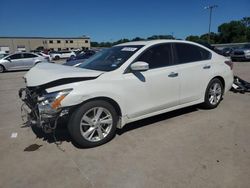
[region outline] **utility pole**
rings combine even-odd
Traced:
[[[211,26],[212,12],[213,9],[218,7],[218,5],[210,5],[203,8],[207,10],[208,8],[209,10],[209,22],[208,37],[208,43],[210,43],[210,38]]]

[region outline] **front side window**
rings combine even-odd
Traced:
[[[124,63],[134,54],[143,46],[141,45],[131,45],[129,46],[117,46],[107,49],[100,51],[82,63],[79,67],[89,69],[103,71],[110,71],[114,70],[118,68]]]
[[[171,44],[169,43],[167,44],[162,44],[155,46],[151,47],[150,49],[146,49],[146,50],[137,60],[137,61],[141,61],[145,62],[149,64],[149,69],[159,68],[171,65],[172,61],[172,59]]]
[[[203,48],[200,47],[192,44],[182,43],[175,43],[175,47],[177,58],[177,64],[181,64],[186,63],[198,61],[208,60],[211,59],[211,53]]]
[[[8,57],[12,60],[19,59],[23,58],[22,57],[22,54],[14,54]]]

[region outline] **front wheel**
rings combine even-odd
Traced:
[[[223,87],[222,83],[218,78],[214,78],[214,79],[210,81],[206,90],[205,96],[205,100],[203,104],[203,107],[207,109],[211,109],[216,108],[219,104],[222,98],[223,92]]]
[[[71,136],[74,141],[82,147],[86,148],[93,147],[104,144],[109,141],[115,136],[115,132],[118,120],[118,116],[113,106],[109,103],[101,100],[91,101],[84,104],[80,107],[71,115],[68,125],[68,129]]]

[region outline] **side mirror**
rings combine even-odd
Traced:
[[[145,62],[141,61],[136,61],[138,62],[133,63],[130,67],[132,71],[147,71],[149,68],[149,64]]]

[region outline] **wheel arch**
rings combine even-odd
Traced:
[[[80,105],[84,105],[85,103],[97,100],[102,100],[107,102],[111,104],[115,109],[118,114],[118,116],[122,116],[122,111],[119,104],[113,99],[109,97],[99,96],[101,97],[96,97],[88,99],[79,104],[78,106]]]
[[[2,64],[0,64],[0,66],[4,67],[3,68],[3,71],[6,71],[6,69],[4,65]]]
[[[217,78],[218,79],[221,81],[223,88],[223,93],[224,95],[225,87],[225,81],[223,77],[221,76],[216,76],[214,77],[210,80],[210,81]]]

